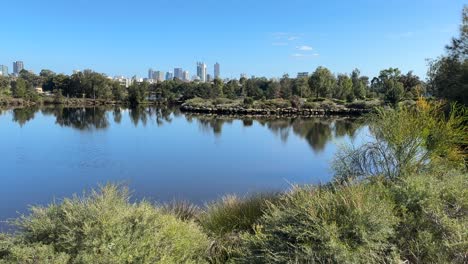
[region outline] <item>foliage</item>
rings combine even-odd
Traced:
[[[398,206],[396,214],[400,219],[395,242],[400,251],[401,258],[407,260],[411,263],[466,263],[468,259],[467,251],[468,245],[468,174],[454,171],[438,172],[429,174],[413,175],[406,177],[400,182],[391,187],[395,201]]]
[[[335,78],[331,72],[331,71],[326,68],[322,67],[318,67],[312,75],[310,76],[309,81],[309,85],[314,92],[317,99],[319,96],[324,97],[328,97],[335,84]]]
[[[235,256],[243,253],[239,251],[240,241],[240,234],[245,232],[253,234],[254,226],[263,214],[269,203],[276,203],[279,198],[279,194],[273,193],[263,193],[254,195],[244,198],[240,198],[236,196],[225,196],[219,201],[207,204],[205,211],[199,217],[199,223],[208,235],[214,239],[209,251],[209,258],[212,263],[222,263]]]
[[[204,253],[208,245],[208,239],[192,221],[181,221],[146,202],[130,203],[128,191],[115,185],[106,185],[99,191],[93,191],[87,196],[63,200],[61,204],[52,204],[47,207],[31,207],[31,215],[25,216],[16,221],[19,231],[18,238],[19,242],[5,252],[4,259],[11,261],[27,255],[16,253],[20,250],[28,255],[51,258],[70,259],[70,263],[203,263]]]
[[[422,172],[439,166],[458,167],[463,167],[463,159],[460,147],[466,142],[466,128],[464,124],[466,120],[466,109],[459,107],[453,107],[448,115],[444,114],[440,103],[431,103],[421,98],[417,103],[416,107],[404,107],[394,110],[379,109],[376,113],[370,116],[370,126],[372,135],[368,142],[361,146],[346,148],[337,154],[334,164],[337,181],[344,181],[355,178],[365,178],[369,176],[382,175],[390,179],[394,179],[406,174]]]
[[[244,254],[238,258],[239,263],[366,263],[389,262],[398,256],[389,240],[395,233],[395,227],[398,223],[398,218],[393,215],[394,205],[389,192],[382,184],[363,184],[352,186],[331,188],[321,187],[310,187],[296,188],[282,198],[278,205],[270,205],[256,227],[253,235],[247,234],[243,235]]]
[[[448,54],[430,62],[429,64],[428,77],[429,91],[434,95],[438,97],[456,101],[465,105],[468,105],[468,28],[468,6],[465,6],[463,10],[462,19],[462,24],[460,28],[460,34],[459,38],[453,38],[451,44],[446,47]]]

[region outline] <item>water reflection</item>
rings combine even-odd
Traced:
[[[344,117],[280,118],[244,118],[224,116],[191,114],[184,114],[186,121],[190,123],[195,120],[203,133],[211,133],[217,137],[221,136],[224,125],[231,124],[235,121],[240,119],[244,127],[252,127],[255,121],[262,126],[267,128],[276,135],[285,143],[292,133],[304,139],[315,152],[320,152],[324,150],[327,143],[333,139],[346,136],[354,138],[357,130],[364,125],[362,119],[348,118]],[[159,126],[171,123],[173,119],[182,115],[178,110],[171,108],[164,107],[160,108],[148,107],[139,107],[130,109],[126,109],[119,107],[101,107],[79,108],[71,108],[60,106],[37,108],[33,107],[13,109],[12,111],[13,121],[18,123],[21,126],[34,119],[36,112],[41,111],[43,115],[53,115],[56,119],[56,124],[65,127],[69,127],[83,131],[90,130],[103,130],[109,127],[111,119],[116,125],[121,123],[123,114],[127,113],[132,123],[135,127],[142,126],[146,126],[150,123]]]

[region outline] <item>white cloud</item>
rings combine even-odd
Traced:
[[[301,45],[303,46],[297,46],[296,48],[301,51],[311,51],[314,49],[310,46],[306,45]]]

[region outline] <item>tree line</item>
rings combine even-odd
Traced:
[[[369,81],[369,77],[361,75],[358,69],[353,70],[351,74],[334,74],[328,69],[324,67],[318,67],[309,77],[293,78],[286,74],[279,79],[255,78],[242,78],[225,82],[220,79],[215,79],[212,83],[190,82],[184,82],[177,79],[169,80],[158,83],[134,82],[127,88],[117,81],[109,78],[102,74],[91,71],[80,72],[71,75],[57,74],[49,70],[43,70],[37,75],[25,70],[21,71],[18,77],[0,77],[0,86],[4,91],[8,90],[13,97],[31,100],[36,100],[38,96],[34,88],[41,87],[45,92],[58,93],[69,98],[85,98],[124,101],[140,104],[151,98],[167,100],[186,99],[197,97],[208,99],[223,98],[235,99],[248,97],[255,100],[266,99],[290,99],[294,96],[304,98],[332,98],[349,101],[368,98],[381,98],[391,102],[397,102],[405,98],[412,98],[419,92],[425,92],[425,84],[415,75],[410,72],[403,74],[396,68],[392,68],[381,71],[379,76]]]

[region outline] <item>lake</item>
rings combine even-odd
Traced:
[[[0,110],[0,221],[15,217],[27,211],[28,205],[45,205],[109,182],[126,184],[133,192],[133,197],[137,199],[145,197],[152,201],[165,202],[178,199],[200,204],[219,198],[227,194],[247,195],[254,192],[285,190],[293,184],[322,183],[329,181],[333,175],[330,164],[339,146],[354,141],[360,141],[369,132],[362,120],[338,117],[294,118],[236,118],[232,117],[186,114],[174,109],[148,108],[127,109],[118,107],[104,108],[77,108],[47,107]]]

